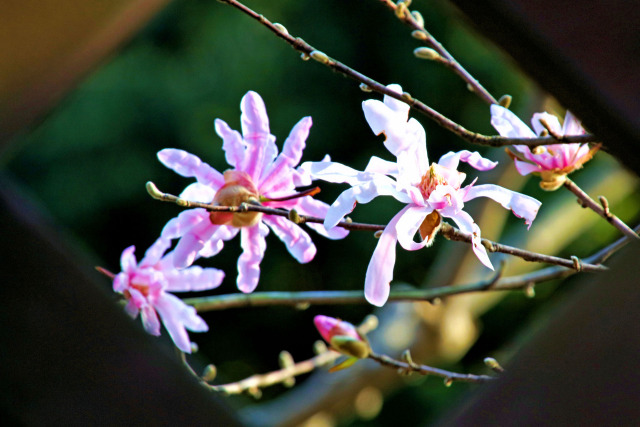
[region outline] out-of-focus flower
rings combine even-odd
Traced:
[[[567,174],[582,167],[584,163],[591,159],[600,146],[595,144],[591,149],[587,143],[568,143],[537,146],[532,150],[526,145],[513,145],[516,151],[506,150],[514,160],[516,169],[523,176],[532,173],[537,174],[541,177],[540,188],[549,191],[555,190],[564,184]],[[494,104],[491,108],[491,123],[501,136],[515,138],[534,138],[543,134],[548,129],[541,123],[544,121],[553,134],[560,136],[581,135],[586,133],[579,120],[567,110],[562,127],[557,117],[546,112],[534,114],[532,118],[533,131],[512,112],[504,107]]]
[[[191,345],[186,329],[196,332],[206,332],[209,326],[197,314],[194,308],[185,304],[178,298],[169,292],[199,291],[208,290],[219,286],[224,277],[224,273],[217,269],[194,266],[178,271],[173,264],[173,252],[163,255],[170,245],[170,240],[159,238],[148,250],[138,265],[134,253],[135,247],[131,246],[124,250],[121,256],[121,272],[114,277],[113,284],[114,291],[122,294],[127,301],[125,311],[134,318],[140,313],[145,330],[153,335],[160,336],[160,319],[177,347],[183,352],[191,353]]]
[[[257,93],[250,91],[241,100],[241,118],[242,134],[233,130],[223,120],[215,119],[215,130],[222,139],[227,162],[233,167],[222,174],[190,153],[176,149],[164,149],[158,153],[159,161],[182,176],[196,178],[197,182],[188,186],[179,197],[184,199],[223,206],[238,206],[244,203],[257,203],[274,208],[294,209],[301,214],[324,217],[329,206],[308,196],[296,197],[295,187],[310,185],[311,179],[309,175],[295,168],[300,160],[312,122],[310,117],[303,118],[294,127],[284,143],[283,150],[279,155],[274,136],[270,134],[268,118],[263,100]],[[224,241],[232,238],[240,231],[243,252],[238,261],[238,288],[243,292],[252,292],[259,282],[260,266],[266,247],[265,238],[271,228],[278,238],[284,242],[292,256],[301,263],[309,262],[315,256],[316,248],[310,237],[302,228],[282,217],[253,212],[240,213],[210,212],[200,208],[185,211],[167,223],[162,232],[163,237],[172,239],[181,238],[175,249],[174,261],[177,268],[189,266],[198,256],[211,257],[222,249]],[[341,229],[328,231],[320,224],[307,224],[316,231],[327,237],[335,239],[345,237],[348,231]]]
[[[396,158],[397,162],[390,162],[373,156],[363,173],[338,163],[328,161],[302,164],[302,168],[309,171],[312,177],[332,182],[345,182],[353,186],[341,194],[331,207],[326,217],[325,226],[329,229],[334,226],[359,203],[367,203],[377,196],[390,195],[407,205],[388,223],[380,237],[367,270],[365,281],[365,296],[372,304],[382,306],[387,300],[395,262],[395,246],[398,241],[405,250],[416,250],[431,244],[442,223],[442,217],[451,218],[462,231],[471,235],[474,253],[483,264],[493,269],[485,248],[481,243],[480,229],[469,214],[463,210],[464,203],[478,197],[489,197],[511,211],[517,216],[525,219],[525,223],[530,226],[538,211],[540,202],[528,196],[492,184],[474,185],[475,180],[469,185],[461,187],[466,175],[457,170],[460,161],[465,162],[476,169],[486,171],[498,164],[480,156],[477,152],[461,151],[456,153],[450,152],[441,157],[438,163],[429,164],[426,148],[426,137],[423,127],[414,119],[408,120],[409,106],[385,95],[384,102],[369,99],[362,104],[367,122],[376,134],[385,133],[385,146]],[[400,85],[389,85],[391,90],[401,93]],[[413,241],[417,232],[423,239],[419,242]]]
[[[371,349],[367,340],[362,337],[351,323],[332,317],[321,315],[317,315],[314,319],[314,324],[325,341],[330,344],[333,349],[350,357],[349,359],[333,368],[332,371],[342,369],[349,366],[359,359],[365,358],[370,354]]]

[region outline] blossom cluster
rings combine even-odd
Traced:
[[[312,122],[311,117],[304,117],[293,127],[280,153],[270,130],[265,104],[257,93],[250,91],[241,100],[241,132],[234,130],[223,120],[215,119],[215,131],[222,139],[222,146],[229,169],[221,172],[189,152],[171,148],[158,152],[159,162],[184,177],[196,179],[179,194],[180,199],[212,206],[233,207],[255,205],[324,218],[324,224],[306,224],[314,231],[329,239],[342,239],[348,234],[341,221],[360,203],[367,203],[379,196],[390,196],[406,205],[388,222],[380,236],[365,274],[365,296],[370,303],[380,306],[388,300],[396,254],[396,242],[405,250],[414,251],[431,245],[445,218],[451,219],[472,240],[472,250],[482,264],[493,270],[493,265],[481,240],[481,229],[464,209],[465,203],[480,197],[490,198],[512,212],[530,227],[541,205],[536,199],[493,184],[476,184],[477,178],[465,185],[466,174],[458,170],[461,162],[479,171],[488,171],[498,164],[477,153],[465,150],[446,153],[437,162],[429,163],[425,131],[418,121],[409,117],[409,106],[389,96],[363,102],[364,117],[375,135],[385,135],[384,145],[395,159],[391,161],[373,156],[363,172],[326,158],[321,161],[300,163]],[[135,318],[139,313],[145,328],[151,334],[160,335],[160,319],[177,347],[184,352],[190,352],[191,346],[186,330],[203,333],[208,327],[195,311],[170,292],[210,290],[220,285],[224,277],[223,271],[192,265],[198,259],[212,257],[222,250],[225,242],[239,234],[242,251],[237,264],[237,288],[246,293],[256,290],[260,275],[260,265],[266,250],[266,237],[271,230],[299,263],[307,263],[315,257],[316,248],[308,233],[299,225],[285,217],[251,210],[242,212],[214,211],[199,207],[185,210],[166,224],[159,238],[147,251],[143,259],[137,264],[132,245],[121,254],[121,272],[114,277],[112,288],[127,300],[125,311]],[[515,146],[515,166],[521,174],[539,173],[546,189],[586,161],[593,152],[579,144],[559,144],[532,151],[526,146]],[[366,354],[361,338],[348,324],[320,316],[315,321],[323,337],[336,349],[356,348]],[[494,105],[491,109],[491,123],[503,136],[536,137],[534,133],[507,109]],[[313,180],[351,185],[330,205],[313,198],[312,192],[297,190],[311,185]],[[541,118],[559,134],[574,135],[584,132],[576,119],[568,113],[563,129],[554,117],[545,113],[534,116],[533,127],[540,134]],[[402,93],[400,85],[389,85],[391,91]]]

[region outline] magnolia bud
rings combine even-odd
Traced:
[[[503,107],[508,109],[511,103],[512,99],[511,95],[506,94],[502,96],[501,96],[499,100],[498,99],[498,104]]]

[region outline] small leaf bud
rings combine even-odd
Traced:
[[[420,27],[424,26],[424,19],[419,11],[412,11],[411,14],[417,25],[421,26]]]
[[[453,383],[453,379],[451,378],[448,378],[444,379],[444,386],[446,387],[450,387]]]
[[[217,368],[212,364],[208,364],[203,371],[202,375],[202,379],[206,382],[210,382],[214,381],[217,375]]]
[[[314,50],[309,54],[311,58],[323,64],[327,64],[329,61],[329,57],[324,53],[320,51],[316,50]]]
[[[328,349],[324,341],[320,340],[318,340],[314,343],[313,347],[314,353],[319,355],[320,354],[325,353]]]
[[[287,35],[289,35],[288,30],[282,24],[278,23],[273,23],[274,27],[278,29],[278,31]]]
[[[299,224],[301,221],[301,219],[296,209],[291,209],[288,214],[288,219],[292,222],[296,224]]]
[[[524,289],[524,293],[527,298],[534,298],[535,296],[535,288],[533,284],[528,284]]]
[[[433,49],[431,48],[424,47],[421,47],[414,49],[414,54],[417,58],[429,60],[437,60],[441,59],[441,58],[440,54]]]
[[[511,95],[505,94],[506,95],[502,95],[498,101],[498,104],[503,107],[508,109],[511,103],[512,99]]]
[[[284,350],[280,352],[279,357],[279,364],[281,368],[285,369],[290,367],[294,365],[295,364],[294,360],[292,356],[288,351]]]
[[[359,86],[360,90],[367,93],[372,92],[372,90],[369,86],[364,83],[361,83]]]
[[[427,35],[424,31],[418,30],[414,30],[411,34],[413,38],[424,41],[425,40],[429,37]]]
[[[310,58],[310,56],[306,53],[302,53],[301,55],[301,59],[304,61],[308,61]]]
[[[377,239],[380,238],[383,232],[383,230],[379,230],[374,233],[374,237]]]

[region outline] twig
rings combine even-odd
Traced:
[[[341,353],[328,349],[324,345],[322,351],[316,356],[301,362],[288,365],[282,369],[264,374],[257,374],[236,382],[219,385],[210,385],[205,383],[206,387],[213,391],[220,392],[227,394],[239,394],[247,391],[257,397],[260,389],[273,385],[286,382],[292,378],[312,371],[317,368],[328,365],[342,356]],[[369,315],[358,327],[358,331],[363,335],[374,330],[378,323],[371,320]]]
[[[384,354],[377,354],[372,351],[368,357],[384,366],[394,368],[407,373],[417,373],[421,375],[432,375],[441,377],[445,379],[445,385],[450,385],[453,381],[473,383],[482,383],[497,379],[494,377],[485,375],[463,374],[453,372],[425,365],[415,363],[411,361],[406,362],[394,359]]]
[[[194,306],[198,312],[235,308],[250,307],[279,306],[306,307],[310,305],[357,304],[367,303],[362,291],[320,291],[298,292],[257,292],[250,294],[231,294],[184,299],[185,303]],[[403,302],[433,301],[444,297],[473,292],[517,290],[527,288],[537,283],[569,277],[579,272],[574,269],[557,266],[552,266],[530,273],[506,277],[500,277],[502,271],[497,272],[495,277],[488,280],[467,284],[437,287],[425,289],[401,290],[391,290],[388,301],[393,302]],[[583,262],[597,264],[603,262],[630,242],[631,238],[625,236],[583,260]],[[635,229],[640,230],[640,225]]]
[[[487,136],[470,131],[413,97],[409,93],[397,94],[380,83],[370,78],[321,52],[300,38],[291,36],[282,25],[272,23],[262,15],[257,13],[243,4],[235,0],[218,0],[241,11],[259,22],[285,41],[306,58],[311,58],[337,72],[362,84],[378,93],[390,96],[407,104],[414,109],[467,141],[475,144],[498,147],[512,145],[524,145],[532,147],[559,143],[580,142],[596,142],[597,138],[592,135],[581,135],[566,137],[562,142],[550,137],[526,138],[507,138],[499,136]]]
[[[610,212],[608,203],[604,197],[600,196],[601,205],[594,200],[576,184],[572,180],[567,177],[564,183],[565,187],[576,195],[581,205],[589,208],[605,219],[608,222],[615,227],[625,235],[636,239],[640,239],[637,233],[617,217]]]
[[[186,208],[202,208],[210,211],[239,213],[252,212],[259,212],[270,215],[283,216],[295,223],[300,224],[307,222],[323,224],[324,218],[297,214],[294,209],[290,211],[262,206],[258,204],[243,203],[238,206],[220,206],[186,200],[170,194],[161,192],[152,182],[147,182],[146,188],[151,197],[160,201],[171,202]],[[494,242],[486,239],[482,239],[483,245],[491,252],[500,252],[519,257],[527,261],[555,264],[575,269],[575,261],[537,253]],[[445,222],[439,232],[447,239],[471,243],[471,237]],[[335,225],[350,230],[372,231],[376,232],[384,229],[387,226],[372,224],[360,223],[344,220]],[[606,266],[581,263],[581,271],[591,272],[608,270]]]
[[[489,104],[498,104],[498,102],[451,54],[425,29],[424,24],[421,19],[416,19],[415,12],[411,13],[407,7],[402,7],[390,0],[379,0],[385,5],[394,12],[399,19],[414,30],[413,37],[432,47],[445,61],[440,61],[455,73],[484,101]]]

